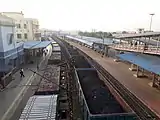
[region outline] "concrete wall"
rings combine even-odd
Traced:
[[[3,49],[3,44],[2,39],[1,28],[0,29],[0,51],[4,50]]]
[[[7,56],[1,57],[0,58],[0,72],[7,72],[11,70],[15,67],[19,67],[20,65],[20,64],[24,63],[24,55],[23,46],[21,45],[19,46],[16,47],[16,48],[9,51],[3,52],[5,53],[0,53],[0,57],[1,55],[2,54]]]

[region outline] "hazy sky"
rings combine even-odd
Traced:
[[[155,16],[153,18],[152,30],[159,30],[160,32],[160,0],[0,0],[0,10],[1,12],[6,11],[22,11],[25,15],[25,17],[29,17],[38,18],[40,22],[40,26],[41,28],[45,28],[59,30],[59,29],[64,30],[90,30],[92,29],[108,31],[129,30],[135,30],[138,28],[144,28],[149,29],[150,18],[149,13],[155,13]]]

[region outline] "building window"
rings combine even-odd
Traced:
[[[17,28],[21,28],[21,25],[19,24],[17,24]]]
[[[25,33],[24,36],[25,39],[29,38],[28,37],[27,33]]]
[[[10,35],[9,33],[7,37],[9,38],[7,38],[8,42],[9,45],[13,43],[14,36],[12,33]]]
[[[21,34],[17,34],[17,38],[20,39],[22,38]]]
[[[24,28],[27,29],[27,25],[25,24],[24,23]]]

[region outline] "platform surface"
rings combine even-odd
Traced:
[[[131,71],[128,69],[130,66],[124,63],[120,62],[114,62],[114,60],[112,58],[104,57],[102,59],[101,54],[100,54],[93,50],[84,46],[78,45],[77,43],[69,42],[72,45],[76,47],[84,52],[96,61],[102,66],[112,75],[127,88],[135,95],[144,103],[150,108],[159,116],[160,116],[160,90],[156,90],[158,89],[151,87],[149,84],[153,81],[145,78],[137,78],[132,75],[136,72]]]

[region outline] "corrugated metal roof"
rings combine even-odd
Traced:
[[[160,57],[158,57],[150,55],[143,54],[133,53],[124,53],[126,54],[122,54],[116,55],[121,59],[122,59],[126,61],[130,61],[129,62],[137,65],[144,69],[154,73],[156,74],[160,74],[160,64],[159,60],[160,62]]]
[[[34,95],[36,96],[32,96],[28,101],[23,111],[19,120],[55,120],[56,114],[57,99],[57,95],[50,95],[44,96],[40,96]]]
[[[103,44],[103,40],[99,38],[90,37],[80,36],[75,37],[69,36],[65,36],[71,39],[73,39],[77,41],[79,41],[88,45],[88,46],[92,46],[94,42],[95,43],[99,43]],[[113,40],[109,38],[104,38],[104,44],[108,45],[113,44]],[[80,38],[77,37],[82,37]],[[114,42],[116,42],[115,40]]]
[[[78,38],[66,35],[68,36],[65,36],[71,39],[75,39],[73,40],[79,41],[86,44],[90,46],[92,46],[93,43],[89,42],[88,42],[85,40]]]
[[[32,49],[41,48],[47,47],[50,43],[51,45],[51,41],[43,41],[41,42],[35,46],[33,47],[32,48]]]
[[[51,45],[51,41],[28,41],[24,43],[24,48],[27,49],[31,49],[42,48],[47,47],[50,43]]]
[[[61,48],[58,46],[55,47],[54,45],[53,50],[54,51],[61,51]]]
[[[26,41],[28,42],[24,42],[24,48],[27,49],[31,48],[31,47],[36,45],[40,43],[42,41]]]

